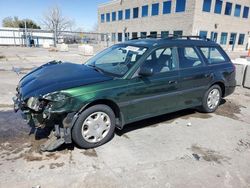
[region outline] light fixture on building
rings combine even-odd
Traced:
[[[214,24],[214,28],[217,29],[219,24],[215,23],[217,24]]]

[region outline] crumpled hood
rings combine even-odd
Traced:
[[[85,65],[69,63],[51,62],[41,66],[29,73],[21,79],[18,87],[22,96],[23,100],[25,100],[31,96],[36,97],[41,96],[53,92],[67,89],[94,83],[101,82],[113,79],[113,78],[102,74],[92,68]]]

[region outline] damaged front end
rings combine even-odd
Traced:
[[[50,128],[53,132],[52,136],[41,148],[42,151],[50,151],[54,150],[64,143],[68,144],[72,143],[71,134],[71,130],[77,117],[77,113],[70,110],[72,104],[71,97],[67,96],[67,94],[62,92],[55,92],[47,94],[42,96],[36,97],[30,97],[27,99],[23,99],[21,92],[17,88],[17,95],[13,98],[14,104],[14,108],[15,112],[21,109],[22,116],[27,122],[31,127],[43,129],[44,128]]]

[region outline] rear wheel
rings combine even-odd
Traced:
[[[220,104],[222,95],[221,87],[218,85],[212,85],[207,91],[203,97],[202,102],[201,111],[208,113],[212,113],[212,112],[216,111],[216,110]]]
[[[81,113],[72,130],[72,137],[75,143],[82,148],[88,149],[91,148],[97,147],[107,142],[113,137],[115,128],[115,115],[111,108],[105,105],[96,105],[87,109]]]

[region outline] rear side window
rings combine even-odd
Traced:
[[[203,64],[195,49],[191,47],[181,47],[183,48],[178,48],[179,60],[180,68],[187,68],[198,67],[203,66]]]
[[[218,49],[214,47],[201,47],[200,49],[202,53],[205,57],[206,58],[208,63],[211,64],[215,64],[222,63],[226,62],[226,60]]]

